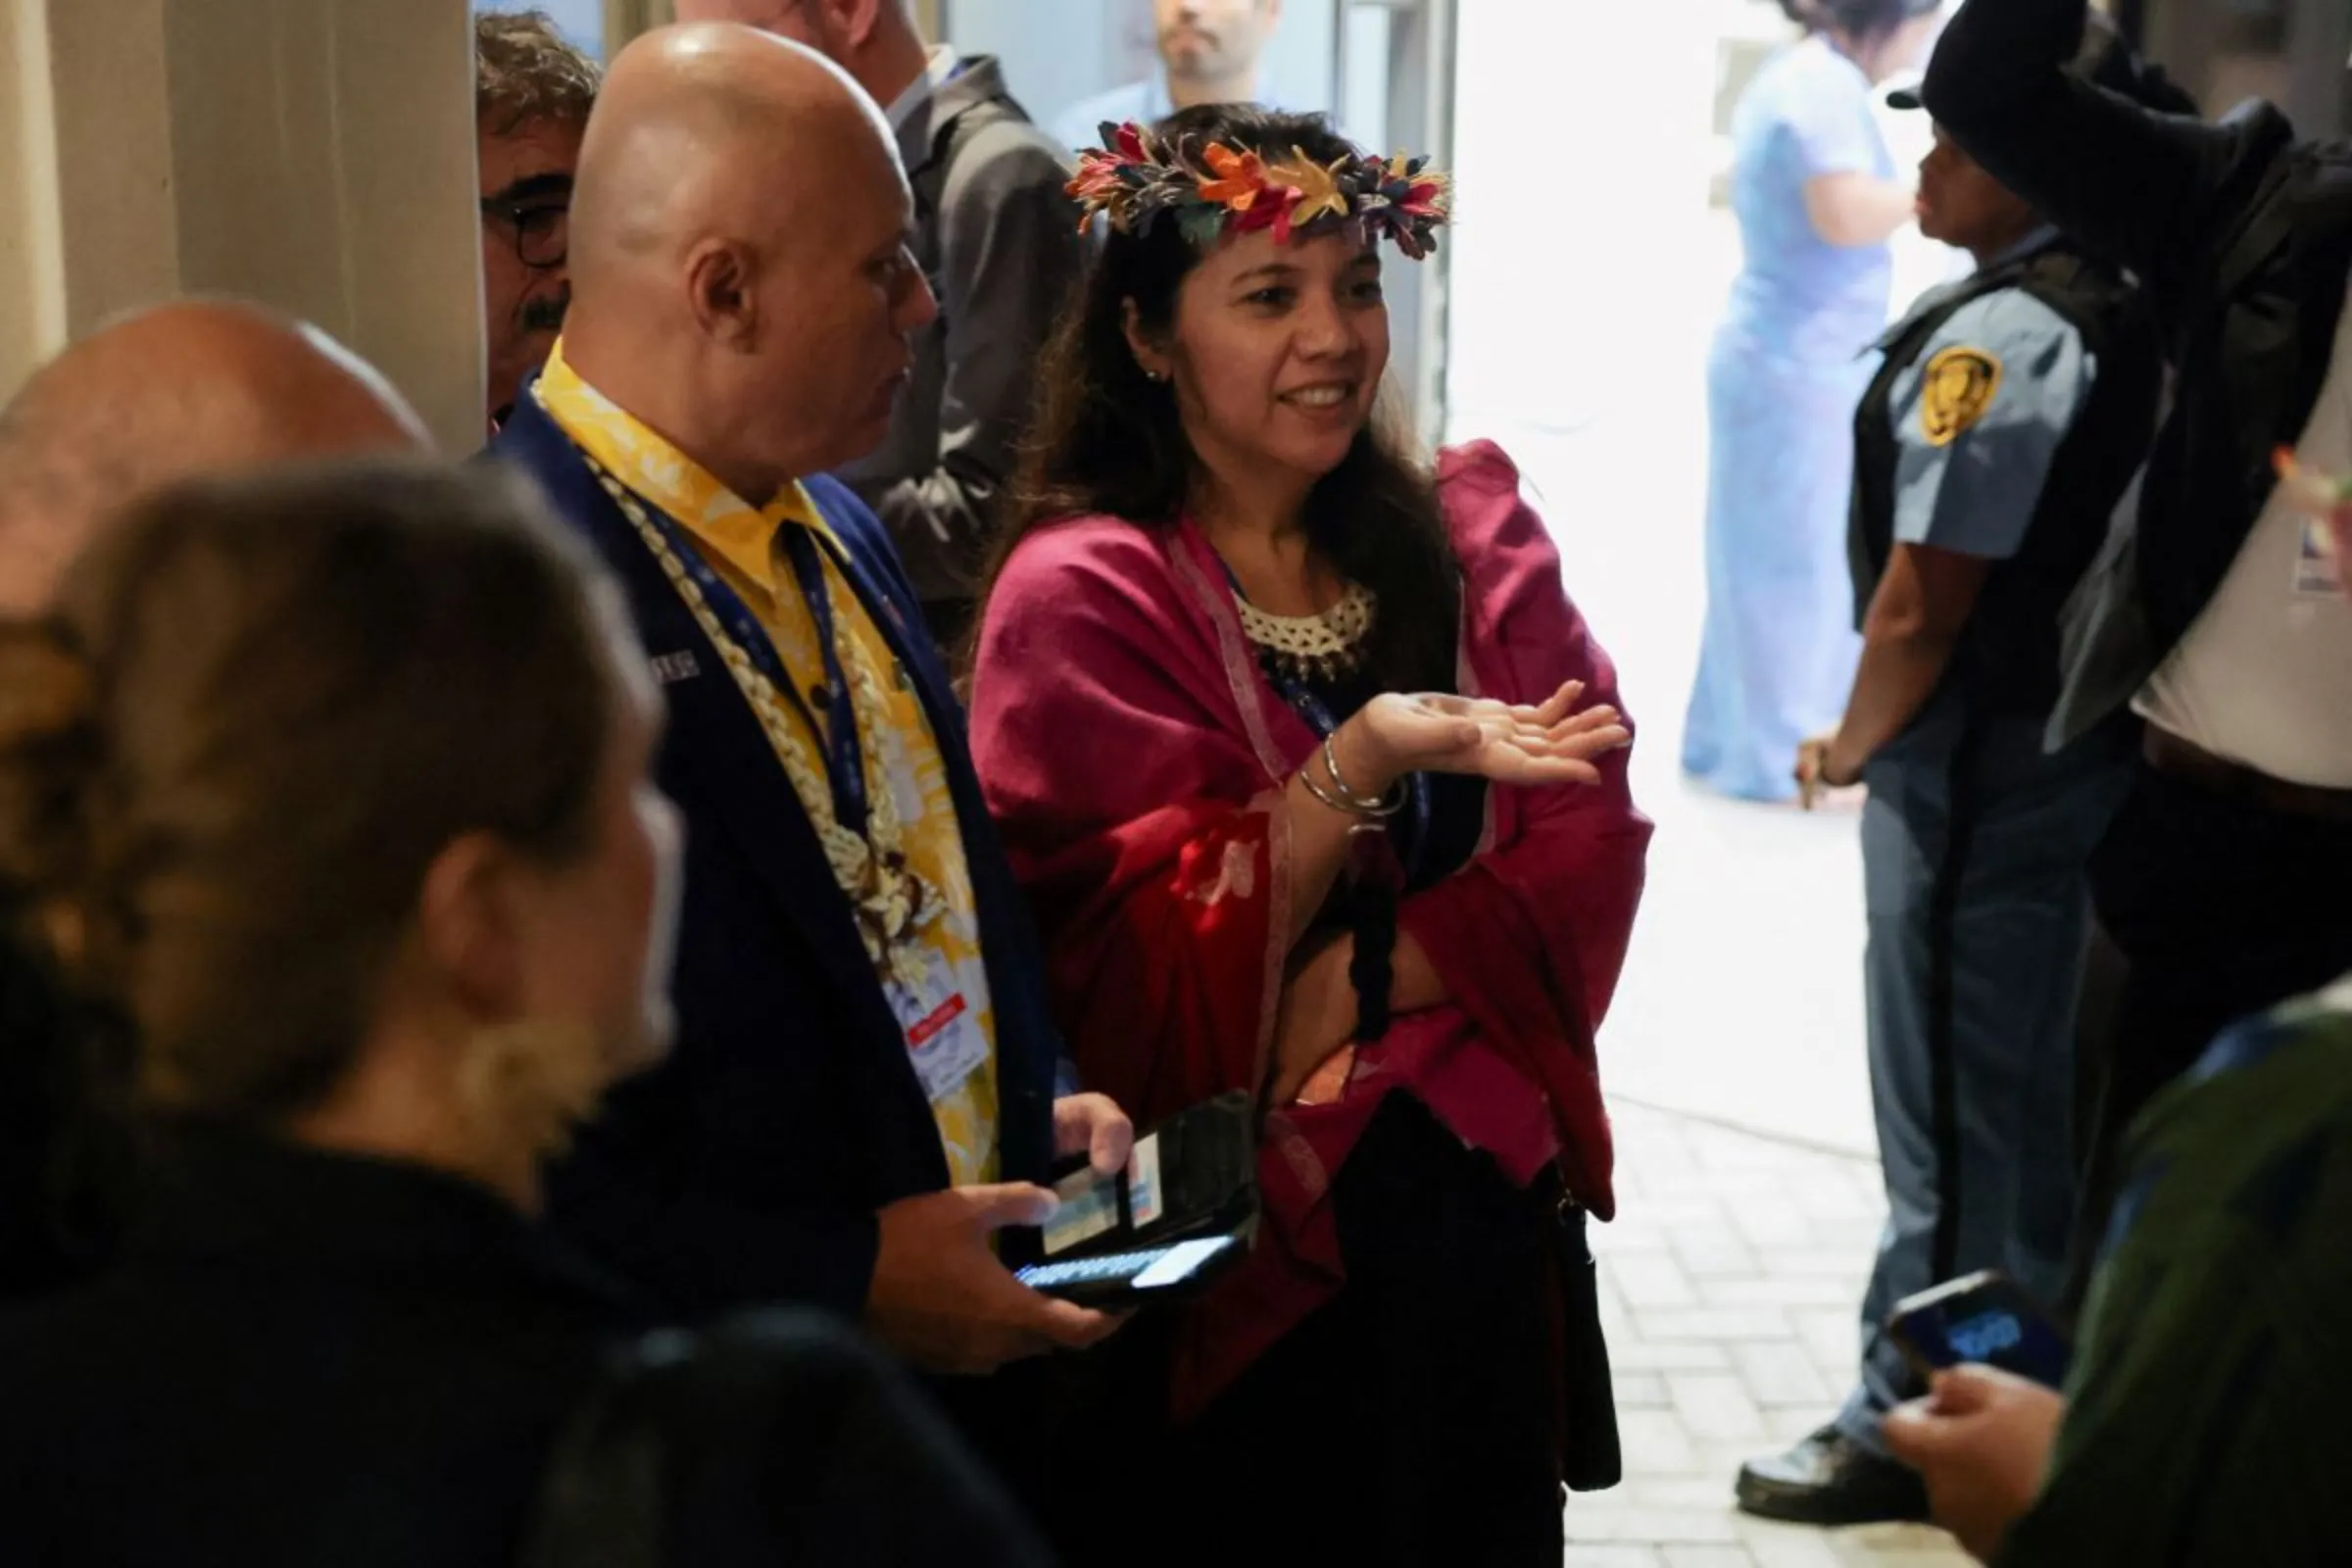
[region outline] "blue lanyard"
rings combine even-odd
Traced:
[[[812,530],[790,521],[782,525],[782,543],[812,619],[823,663],[826,691],[816,695],[825,706],[825,722],[818,722],[808,695],[799,689],[777,654],[768,633],[736,593],[710,565],[697,546],[660,507],[641,501],[651,521],[661,530],[726,632],[775,689],[786,697],[820,736],[836,818],[846,828],[861,837],[866,833],[869,807],[855,704],[838,649],[836,616],[825,578],[819,545]]]
[[[784,547],[815,627],[826,680],[827,715],[824,730],[827,768],[838,821],[862,838],[866,831],[869,806],[863,770],[864,761],[854,698],[839,652],[836,618],[815,535],[803,525],[787,523],[784,528]]]

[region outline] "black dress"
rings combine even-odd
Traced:
[[[1556,1566],[1563,1550],[1562,1497],[1554,1449],[1549,1240],[1558,1187],[1515,1188],[1487,1153],[1468,1148],[1414,1096],[1391,1093],[1334,1179],[1333,1201],[1347,1285],[1250,1369],[1179,1441],[1179,1458],[1211,1489],[1242,1487],[1267,1497],[1255,1524],[1227,1543],[1228,1562]],[[1483,836],[1488,787],[1475,776],[1430,774],[1410,781],[1407,807],[1388,823],[1409,894],[1442,881],[1469,863]],[[1360,675],[1276,685],[1308,721],[1346,720],[1379,693]],[[1342,884],[1322,919],[1334,925],[1353,922],[1360,894]]]
[[[1112,1343],[1124,1366],[1091,1394],[1101,1414],[1085,1424],[1133,1439],[1102,1445],[1118,1464],[1092,1531],[1056,1542],[1072,1564],[1350,1565],[1371,1568],[1556,1568],[1565,1546],[1554,1414],[1556,1182],[1515,1188],[1488,1154],[1466,1147],[1416,1097],[1392,1092],[1336,1176],[1332,1198],[1347,1284],[1186,1427],[1165,1422],[1169,1323],[1145,1318]],[[1478,778],[1430,775],[1419,784],[1427,809],[1408,807],[1389,824],[1409,891],[1432,885],[1467,865],[1483,837],[1487,788]],[[1363,677],[1303,679],[1297,669],[1267,671],[1308,724],[1325,732],[1359,710],[1379,689]],[[1343,884],[1321,922],[1346,926],[1357,913]]]

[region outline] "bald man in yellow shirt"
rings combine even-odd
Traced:
[[[573,197],[567,330],[493,450],[534,474],[621,577],[668,703],[660,777],[690,824],[684,926],[674,987],[682,1031],[671,1061],[618,1092],[551,1186],[552,1218],[577,1241],[689,1316],[785,1298],[833,1307],[931,1372],[986,1373],[1028,1354],[1093,1344],[1114,1321],[1028,1291],[998,1261],[992,1232],[1043,1221],[1054,1202],[1041,1184],[1057,1155],[1088,1154],[1105,1175],[1125,1164],[1133,1130],[1101,1096],[1056,1097],[1060,1054],[1027,920],[982,806],[952,691],[886,536],[865,507],[824,474],[879,441],[932,298],[907,255],[908,190],[880,113],[838,70],[800,46],[735,25],[657,31],[616,60],[587,133]],[[1000,1443],[987,1396],[952,1400],[998,1463],[1035,1432]]]

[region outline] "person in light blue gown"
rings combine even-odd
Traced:
[[[1809,34],[1767,63],[1735,109],[1733,201],[1745,256],[1709,360],[1710,463],[1705,540],[1707,607],[1697,676],[1686,718],[1682,767],[1696,781],[1735,798],[1773,802],[1794,797],[1789,760],[1803,740],[1835,723],[1850,687],[1858,652],[1844,551],[1854,409],[1872,374],[1866,351],[1886,326],[1892,265],[1887,242],[1913,216],[1913,183],[1899,177],[1872,113],[1875,85],[1914,63],[1937,24],[1938,0],[1781,0]]]

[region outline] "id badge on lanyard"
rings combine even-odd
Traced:
[[[2274,453],[2274,466],[2285,499],[2295,512],[2299,529],[2292,586],[2293,597],[2298,600],[2337,600],[2352,584],[2344,575],[2347,563],[2337,560],[2331,528],[2334,520],[2352,502],[2352,478],[2306,467],[2290,447],[2281,446]]]
[[[926,1098],[935,1104],[953,1095],[989,1056],[988,1044],[965,989],[938,950],[926,944],[910,950],[911,963],[900,965],[901,976],[885,982],[886,997],[900,1026]]]

